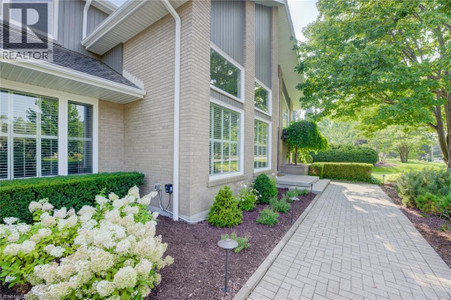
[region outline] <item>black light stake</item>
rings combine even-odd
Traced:
[[[382,176],[383,180],[383,185],[385,185],[385,176],[387,175],[383,174]]]
[[[297,201],[300,199],[296,197],[292,197],[290,198],[292,207],[291,208],[291,224],[293,224],[293,215],[294,205],[295,201]]]
[[[313,183],[310,183],[311,191],[309,192],[313,193]]]
[[[225,274],[225,286],[222,290],[227,293],[228,291],[229,293],[230,289],[228,289],[228,254],[229,250],[235,249],[238,245],[238,244],[235,240],[229,239],[223,239],[218,242],[218,246],[221,248],[226,250],[226,255]]]

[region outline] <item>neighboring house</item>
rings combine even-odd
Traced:
[[[260,1],[173,0],[129,1],[117,9],[106,1],[59,0],[45,0],[51,7],[50,30],[55,43],[53,62],[5,60],[1,57],[0,140],[0,179],[6,179],[117,171],[138,171],[144,173],[146,181],[141,193],[149,193],[156,184],[173,184],[174,218],[181,216],[191,221],[203,220],[220,187],[227,185],[238,191],[240,181],[250,181],[260,173],[275,173],[280,165],[287,162],[287,150],[281,140],[282,129],[290,123],[293,109],[298,109],[299,92],[294,88],[301,78],[293,71],[297,63],[293,37],[294,33],[286,0]],[[170,199],[163,193],[165,204]]]

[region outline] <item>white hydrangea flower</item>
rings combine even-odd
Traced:
[[[142,205],[149,206],[151,202],[151,198],[147,195],[142,198],[137,200],[137,203]]]
[[[119,196],[112,192],[111,192],[108,197],[111,201],[113,201],[120,198],[119,197]]]
[[[75,209],[74,208],[70,208],[67,213],[67,216],[71,217],[72,216],[76,215]]]
[[[29,232],[31,228],[31,226],[27,224],[23,223],[20,223],[19,225],[18,223],[16,227],[17,229],[20,233],[25,234]]]
[[[86,205],[84,206],[78,211],[78,215],[82,216],[85,215],[91,215],[91,217],[94,213],[95,215],[96,210],[95,208],[91,206]]]
[[[14,256],[18,254],[21,249],[22,248],[20,244],[11,243],[13,244],[9,244],[4,248],[3,253],[5,255]]]
[[[57,269],[58,274],[61,278],[65,280],[67,279],[76,272],[74,265],[70,263],[65,263],[67,264],[60,265]]]
[[[73,215],[66,219],[58,219],[58,228],[60,231],[64,228],[71,228],[77,225],[78,219],[79,218],[75,215]]]
[[[135,255],[142,258],[151,258],[156,247],[156,243],[154,239],[152,238],[147,238],[142,240],[137,243],[133,250]]]
[[[45,237],[50,236],[52,232],[51,231],[49,228],[42,228],[38,230],[38,233],[40,237]]]
[[[91,270],[96,273],[102,272],[107,270],[114,266],[114,256],[110,253],[101,249],[97,248],[90,248],[90,252]]]
[[[11,225],[17,222],[20,219],[13,217],[8,217],[3,219],[5,224],[10,225]]]
[[[114,209],[105,213],[105,220],[112,223],[118,223],[122,220],[121,219],[120,213],[118,209]]]
[[[153,212],[152,215],[154,219],[157,219],[159,215],[159,213],[157,212]]]
[[[91,221],[92,220],[91,217],[92,219],[92,214],[87,213],[82,215],[79,218],[80,222],[84,224],[85,223],[87,223]]]
[[[134,215],[138,213],[139,211],[139,207],[135,206],[127,206],[122,209],[122,212],[126,214],[130,214]]]
[[[42,206],[42,210],[45,211],[52,211],[54,207],[51,203],[47,202],[48,203],[44,203]]]
[[[31,252],[35,249],[36,243],[34,241],[26,240],[28,241],[24,241],[21,245],[21,251],[26,254],[30,253]]]
[[[30,203],[28,208],[31,213],[32,213],[37,210],[42,210],[42,204],[39,203],[35,201],[34,201],[30,202]]]
[[[138,291],[140,292],[143,298],[147,297],[150,294],[151,290],[149,286],[145,285],[141,285]]]
[[[153,266],[152,262],[146,259],[142,259],[135,267],[135,269],[139,275],[146,276],[148,276]]]
[[[48,198],[44,198],[38,201],[38,203],[42,205],[49,202],[49,199]]]
[[[99,195],[95,197],[95,200],[97,203],[101,208],[106,204],[109,202],[110,202],[110,200],[102,196]]]
[[[115,246],[115,242],[113,240],[113,233],[110,231],[103,228],[97,228],[99,229],[94,229],[92,235],[93,239],[93,243],[97,246],[101,246],[105,248],[109,249]]]
[[[71,288],[68,282],[61,282],[59,283],[50,285],[47,292],[48,298],[46,297],[48,299],[63,299],[70,294],[71,290]]]
[[[122,207],[127,204],[125,200],[123,199],[116,199],[115,201],[114,199],[112,206],[113,204],[113,207],[118,209]]]
[[[115,252],[119,254],[124,255],[128,253],[131,248],[131,244],[129,240],[125,239],[116,244]]]
[[[140,198],[139,193],[139,189],[136,185],[129,189],[129,190],[127,194],[127,195],[132,196],[135,198]]]
[[[8,283],[12,282],[13,281],[16,279],[16,276],[6,276],[5,278],[5,282]]]
[[[50,215],[47,211],[40,216],[41,222],[41,224],[45,226],[46,227],[50,227],[56,225],[56,221],[55,217],[51,216]]]
[[[118,289],[133,288],[135,287],[137,280],[137,273],[134,269],[133,267],[129,266],[122,268],[118,270],[114,277],[114,283]]]
[[[14,242],[18,241],[20,237],[18,232],[12,232],[10,236],[8,237],[7,241],[10,242]]]
[[[112,282],[104,280],[102,280],[97,284],[96,289],[98,293],[101,297],[106,297],[110,295],[114,292],[115,288],[115,284]]]
[[[96,220],[92,219],[90,219],[90,220],[83,223],[82,226],[83,229],[91,230],[92,229],[99,224],[98,223]]]
[[[67,214],[67,209],[66,207],[62,207],[62,208],[58,210],[59,209],[54,210],[53,216],[56,218],[62,219],[66,218]]]
[[[62,255],[64,254],[65,250],[65,248],[60,246],[58,246],[56,247],[50,251],[50,255],[51,255],[58,258],[63,256]]]

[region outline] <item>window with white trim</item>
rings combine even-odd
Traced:
[[[286,100],[284,96],[283,98],[283,102],[282,119],[282,128],[286,128],[289,127],[290,123],[290,113],[288,105]]]
[[[254,125],[254,169],[263,169],[269,167],[269,124],[265,122],[259,120],[255,120]]]
[[[255,81],[254,98],[254,103],[255,107],[264,112],[269,113],[270,113],[270,95],[271,95],[270,91],[261,84],[259,82]]]
[[[240,136],[241,128],[240,120],[241,116],[239,112],[211,103],[210,106],[210,138],[209,145],[210,155],[209,174],[212,176],[221,174],[234,173],[240,172],[241,158],[240,148],[241,146]]]
[[[241,80],[242,72],[240,68],[217,51],[213,49],[210,49],[210,84],[216,88],[234,97],[241,98]]]
[[[93,106],[91,105],[78,103],[69,101],[68,106],[68,174],[75,174],[92,173],[93,161]]]
[[[42,96],[2,89],[0,92],[0,179],[8,179],[34,177],[49,176],[58,174],[58,99]]]

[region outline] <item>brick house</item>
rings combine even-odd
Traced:
[[[291,121],[293,109],[298,109],[299,92],[294,88],[301,78],[294,70],[298,59],[292,45],[294,33],[286,0],[236,0],[232,1],[208,0],[176,0],[128,1],[118,8],[107,1],[95,0],[38,0],[48,4],[48,28],[53,47],[53,61],[17,60],[0,57],[0,179],[9,179],[117,171],[138,171],[144,173],[146,182],[141,193],[151,192],[157,184],[173,184],[173,194],[163,193],[163,203],[172,202],[173,217],[195,222],[204,219],[220,187],[227,185],[238,191],[240,181],[249,181],[262,172],[273,173],[286,162],[287,150],[280,138],[282,130]]]

